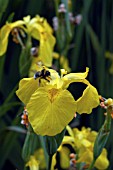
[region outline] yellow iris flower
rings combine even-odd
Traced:
[[[35,157],[34,155],[31,155],[29,160],[26,165],[27,168],[27,165],[30,169],[31,170],[39,170],[39,162]]]
[[[45,170],[47,166],[46,163],[44,152],[45,151],[41,148],[40,148],[36,150],[33,155],[31,155],[29,160],[26,164],[26,166],[29,166],[30,170]],[[54,167],[56,163],[56,154],[54,154],[52,158],[52,161],[51,170],[54,170]]]
[[[68,149],[67,153],[64,153],[68,156],[67,157],[66,159],[62,157],[64,150],[64,144],[68,144],[72,146],[75,151],[76,155],[77,153],[77,158],[76,163],[86,163],[86,165],[90,165],[93,159],[93,148],[94,144],[97,134],[97,132],[95,131],[91,131],[91,129],[90,128],[86,128],[84,127],[80,130],[76,128],[73,129],[73,130],[68,126],[67,125],[67,130],[70,136],[65,136],[63,140],[61,145],[58,150],[60,152],[62,160],[61,161],[61,166],[67,168],[69,168],[69,166],[66,167],[65,165],[67,164],[69,164],[70,159],[69,158],[69,151]],[[107,158],[107,152],[105,147],[100,155],[97,159],[94,166],[99,170],[105,170],[109,166],[109,162]],[[67,163],[65,164],[65,160],[67,159]]]
[[[71,72],[71,68],[69,66],[69,62],[67,57],[66,59],[66,57],[62,55],[60,56],[57,52],[53,52],[52,57],[54,59],[58,60],[59,59],[60,64],[61,68],[64,68],[69,74]],[[37,65],[39,65],[39,69],[40,71],[40,67],[41,61],[44,61],[40,58],[39,57],[38,55],[34,57],[33,58],[29,72],[29,76],[30,78],[33,74],[33,71],[36,70]],[[47,63],[46,61],[45,63]],[[47,64],[46,65],[47,67]]]
[[[36,158],[37,161],[38,159],[39,165],[39,169],[46,169],[46,162],[44,154],[44,150],[41,148],[37,149],[34,153],[34,157]]]
[[[96,89],[85,79],[87,76],[89,70],[87,67],[86,72],[82,73],[72,73],[65,75],[63,75],[67,72],[63,69],[61,71],[61,77],[55,70],[51,69],[48,69],[51,75],[51,79],[50,82],[46,81],[42,84],[43,83],[39,83],[39,79],[34,79],[33,77],[29,78],[25,78],[21,80],[19,84],[19,88],[16,92],[16,93],[19,98],[26,106],[28,113],[29,122],[30,122],[36,134],[44,135],[53,136],[61,132],[69,122],[73,119],[75,112],[77,112],[81,114],[84,113],[91,113],[91,112],[93,108],[98,106],[99,104],[99,97]],[[87,86],[83,93],[83,95],[77,100],[75,100],[71,93],[67,90],[67,89],[70,84],[70,83],[78,82],[85,83]]]
[[[6,23],[0,30],[0,56],[1,56],[6,52],[8,43],[8,38],[11,31],[15,28],[19,28],[23,30],[25,32],[30,36],[39,41],[40,42],[39,49],[39,53],[38,60],[41,60],[43,64],[47,66],[51,66],[52,64],[52,56],[53,48],[55,44],[55,38],[52,34],[52,29],[48,23],[47,24],[47,20],[38,16],[35,16],[35,17],[31,19],[30,16],[27,16],[22,19],[24,20],[20,20],[12,23]]]
[[[58,149],[57,151],[60,153],[60,161],[59,162],[62,169],[68,169],[70,166],[70,155],[71,153],[68,147],[62,145],[67,144],[69,145],[69,142],[71,146],[72,142],[71,144],[68,140],[68,142],[66,141],[64,142],[65,139],[64,139],[62,143]],[[64,138],[68,137],[66,136],[64,136]]]

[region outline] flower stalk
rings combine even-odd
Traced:
[[[88,170],[92,170],[92,169],[94,166],[96,160],[93,159],[92,163],[91,163],[89,168],[88,169]]]

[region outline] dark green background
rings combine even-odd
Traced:
[[[105,58],[105,52],[108,51],[113,52],[113,0],[97,0],[99,1],[91,0],[72,0],[72,8],[74,15],[81,13],[83,17],[82,23],[75,27],[72,43],[76,46],[68,51],[68,55],[72,71],[84,71],[87,65],[90,69],[90,72],[88,78],[93,85],[98,89],[99,94],[107,98],[109,97],[113,97],[113,75],[109,73],[109,69],[112,61]],[[0,110],[0,169],[5,170],[14,169],[23,170],[24,163],[22,159],[21,154],[23,144],[25,136],[24,134],[9,131],[6,127],[13,125],[20,125],[20,118],[16,115],[21,111],[15,102],[19,102],[16,96],[11,94],[11,92],[20,79],[19,72],[18,64],[20,51],[20,47],[12,41],[10,36],[9,38],[8,50],[6,54],[0,58],[0,105],[1,103]],[[0,26],[5,24],[6,20],[10,20],[13,15],[13,21],[24,18],[22,17],[30,14],[33,18],[37,14],[46,18],[52,26],[52,19],[55,15],[54,0],[0,0]],[[104,111],[99,108],[93,110],[93,114],[89,115],[84,115],[80,117],[80,126],[92,127],[93,130],[99,130],[104,120]],[[108,153],[108,157],[110,161],[110,165],[109,170],[113,170],[113,147],[112,143],[113,133],[111,128],[111,133],[107,145]],[[74,94],[79,96],[79,93],[73,86],[69,88]],[[4,103],[7,98],[9,102],[6,106],[2,107]],[[55,47],[56,51],[58,49]],[[8,99],[9,93],[10,95]]]

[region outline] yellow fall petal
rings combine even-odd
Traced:
[[[99,104],[99,96],[97,91],[95,87],[94,88],[91,84],[89,85],[88,85],[84,91],[82,96],[77,100],[77,111],[79,114],[86,113],[91,113],[92,109],[98,106]]]
[[[31,96],[35,91],[38,87],[38,80],[36,80],[32,77],[33,78],[24,78],[21,80],[20,80],[19,84],[19,88],[16,92],[16,94],[22,102],[26,105],[28,102]]]
[[[12,23],[5,23],[7,24],[3,26],[0,30],[0,56],[2,56],[6,51],[8,43],[8,37],[10,33],[13,28],[22,26],[24,23],[24,22],[20,20]]]
[[[95,131],[91,131],[87,137],[87,141],[88,140],[93,143],[95,141],[97,134],[97,132]]]
[[[30,158],[28,162],[26,163],[26,167],[29,166],[30,168],[30,170],[39,170],[39,164],[38,160],[36,160],[35,156],[30,156]]]
[[[109,165],[109,162],[107,158],[107,152],[105,148],[104,148],[101,154],[97,159],[95,163],[95,167],[98,169],[103,170],[107,169]]]
[[[36,159],[37,161],[38,159],[40,169],[46,169],[46,162],[44,154],[44,150],[41,148],[39,148],[39,149],[35,151],[34,155]]]
[[[74,144],[73,146],[74,142],[74,138],[69,136],[64,136],[62,143],[62,146],[64,144],[68,144],[72,146],[73,148]],[[57,149],[60,150],[60,149],[61,148]]]
[[[74,138],[74,134],[73,131],[69,125],[68,126],[67,124],[66,129],[68,132],[70,136]]]
[[[83,139],[81,143],[84,147],[90,147],[91,146],[91,142],[85,139]]]
[[[29,120],[34,130],[37,134],[44,135],[53,136],[61,132],[69,122],[73,119],[75,111],[76,111],[76,103],[73,97],[69,91],[60,89],[50,88],[40,87],[39,89],[35,91],[35,92],[31,97],[29,102],[27,105],[28,114]]]
[[[89,149],[85,149],[83,153],[83,149],[82,152],[78,155],[79,159],[78,157],[77,163],[84,162],[89,165],[90,165],[93,159],[93,152]]]
[[[79,153],[79,157],[77,161],[77,163],[84,162],[89,165],[90,165],[93,160],[93,149],[87,148],[78,152],[81,152]],[[109,162],[107,158],[107,153],[105,148],[104,148],[101,154],[97,159],[94,166],[95,167],[99,170],[104,170],[108,168],[109,164]],[[93,145],[92,146],[93,148]]]
[[[70,159],[69,154],[70,156],[70,150],[66,147],[62,147],[62,148],[60,152],[60,164],[63,170],[64,169],[68,169],[70,165]]]
[[[51,170],[52,170],[56,169],[54,168],[56,164],[56,152],[52,157],[52,159]]]

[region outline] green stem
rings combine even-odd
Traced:
[[[109,106],[107,110],[107,114],[106,119],[105,128],[106,132],[109,132],[111,128],[111,116],[112,110],[112,106]]]
[[[47,153],[45,143],[43,137],[39,135],[40,141],[42,146],[44,150],[44,154],[46,163],[46,168],[48,165],[48,163],[49,157]]]
[[[93,159],[92,163],[91,163],[89,168],[88,169],[88,170],[92,170],[92,169],[94,166],[96,160]]]
[[[51,170],[52,159],[52,155],[49,155],[48,166],[47,170]]]

